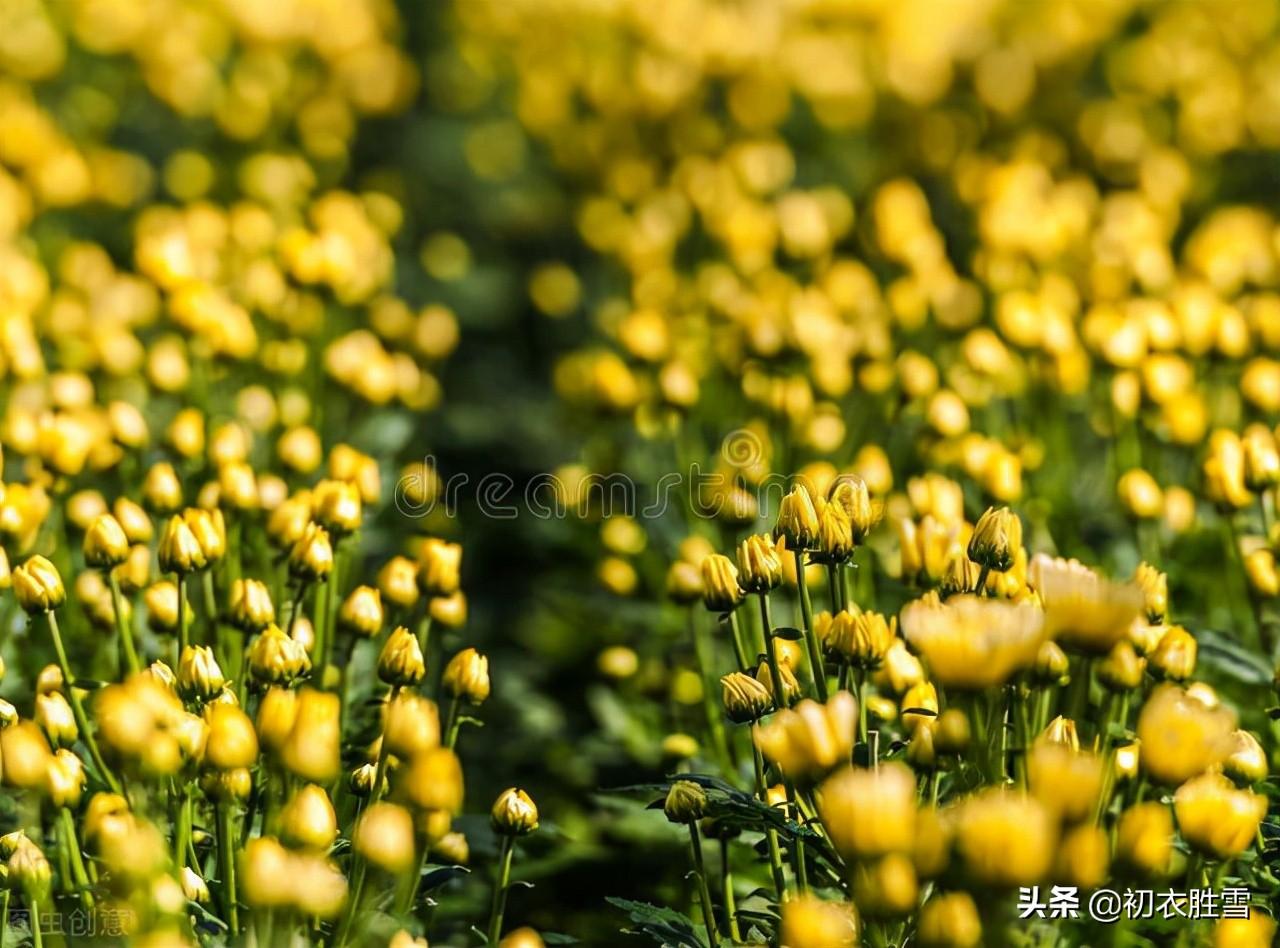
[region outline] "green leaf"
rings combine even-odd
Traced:
[[[791,627],[780,627],[773,630],[773,636],[776,638],[791,641],[798,641],[802,639],[804,634],[801,630]]]
[[[1261,655],[1253,653],[1226,636],[1212,630],[1200,630],[1195,632],[1200,662],[1213,668],[1227,676],[1247,685],[1265,685],[1271,683],[1273,672]]]
[[[633,933],[647,934],[662,946],[680,946],[684,948],[706,948],[705,942],[697,935],[695,923],[686,916],[672,909],[616,897],[605,897],[609,904],[628,913],[629,918],[637,926]]]

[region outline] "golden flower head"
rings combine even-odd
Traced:
[[[921,909],[918,925],[918,938],[922,948],[978,948],[982,943],[982,923],[977,907],[971,895],[964,891],[959,890],[936,894],[925,903]]]
[[[1134,620],[1144,608],[1145,598],[1140,587],[1132,583],[1116,583],[1106,579],[1074,560],[1064,560],[1037,553],[1029,567],[1028,582],[1037,591],[1044,606],[1046,626],[1049,636],[1071,648],[1094,654],[1104,654],[1123,638]]]
[[[170,518],[161,534],[157,553],[158,563],[162,572],[184,575],[203,569],[208,563],[203,549],[189,525],[181,516],[175,515]]]
[[[382,801],[373,804],[362,814],[353,834],[353,845],[356,851],[372,865],[393,875],[401,874],[411,869],[415,859],[415,838],[412,815],[406,808],[393,803]]]
[[[455,655],[445,667],[442,677],[442,686],[452,696],[466,701],[474,705],[482,704],[488,697],[490,692],[489,666],[488,659],[473,648],[466,648]]]
[[[850,903],[824,901],[812,895],[803,894],[787,899],[782,906],[781,933],[780,943],[788,948],[855,948],[859,943],[859,919],[854,905]]]
[[[1161,638],[1158,645],[1148,656],[1148,666],[1159,676],[1175,682],[1184,681],[1194,673],[1197,659],[1197,645],[1195,637],[1181,626],[1170,626]]]
[[[274,608],[269,591],[265,583],[254,579],[237,578],[232,583],[228,617],[233,625],[250,634],[260,632],[274,622],[275,616]]]
[[[460,570],[463,551],[461,545],[430,536],[423,542],[418,555],[418,581],[423,593],[430,597],[448,597],[459,591],[460,583]]]
[[[986,510],[977,522],[968,545],[968,559],[979,565],[998,572],[1004,572],[1013,565],[1014,557],[1022,545],[1022,526],[1019,517],[1006,507],[993,508]]]
[[[991,787],[964,801],[957,814],[957,849],[975,880],[991,886],[1007,887],[1033,884],[1046,876],[1052,864],[1057,842],[1057,825],[1050,810],[1034,798],[1001,788]]]
[[[806,488],[800,486],[794,488],[782,499],[774,532],[775,539],[785,539],[788,549],[798,551],[808,550],[815,546],[818,539],[819,519],[812,495]]]
[[[34,720],[54,748],[71,747],[79,737],[78,726],[71,706],[61,692],[53,691],[36,695]]]
[[[249,670],[254,679],[265,684],[290,684],[311,670],[310,656],[303,644],[288,636],[276,625],[270,624],[254,638],[248,652]]]
[[[698,783],[687,780],[679,780],[672,783],[665,798],[663,809],[668,820],[674,823],[689,824],[701,820],[705,814],[707,802],[706,790]]]
[[[1165,683],[1154,690],[1140,711],[1136,731],[1140,746],[1142,768],[1154,779],[1167,785],[1180,784],[1220,763],[1230,754],[1235,723],[1234,715],[1223,707],[1211,708],[1179,687]]]
[[[772,706],[772,696],[770,687],[764,682],[742,672],[733,672],[721,677],[722,693],[722,702],[727,716],[736,723],[748,723],[758,721]]]
[[[417,637],[403,626],[398,626],[388,637],[384,644],[378,659],[377,668],[379,677],[385,682],[394,686],[411,686],[420,682],[426,674],[425,663]]]
[[[828,492],[827,505],[840,509],[848,520],[850,527],[850,540],[855,546],[862,543],[880,518],[881,511],[871,499],[866,481],[858,474],[840,474],[832,484]]]
[[[832,696],[825,705],[809,700],[802,701],[793,708],[780,711],[767,723],[757,724],[753,729],[753,740],[765,757],[776,764],[788,778],[807,784],[819,779],[840,763],[849,760],[855,738],[857,715],[857,702],[850,693],[842,691]]]
[[[1122,474],[1117,484],[1117,494],[1128,515],[1137,520],[1156,520],[1164,515],[1164,497],[1162,489],[1151,474],[1139,468],[1129,470]]]
[[[227,682],[210,647],[197,645],[187,645],[180,657],[177,675],[177,683],[180,693],[191,700],[206,701],[218,695]]]
[[[818,809],[833,845],[846,860],[852,861],[878,857],[893,852],[909,853],[913,847],[916,824],[916,781],[911,769],[900,762],[889,762],[875,769],[865,769],[846,766],[822,782],[818,789]]]
[[[1005,682],[1014,672],[1034,665],[1045,635],[1045,615],[1037,606],[1029,602],[1013,603],[961,594],[942,603],[929,599],[918,600],[903,608],[900,619],[905,640],[922,655],[935,679],[947,688],[978,689]]]
[[[12,572],[12,588],[19,605],[29,614],[46,613],[58,608],[65,602],[66,592],[61,576],[51,562],[41,555],[32,557]]]
[[[291,548],[288,561],[290,574],[302,582],[324,582],[332,570],[334,561],[333,552],[328,533],[323,527],[315,523],[309,523]]]
[[[90,566],[101,569],[109,569],[125,561],[129,554],[129,541],[119,521],[113,515],[104,513],[97,516],[86,531],[83,543],[85,562]]]
[[[1141,562],[1135,571],[1133,581],[1140,587],[1143,593],[1146,616],[1150,623],[1161,623],[1167,618],[1169,608],[1167,575],[1149,564]]]
[[[259,746],[253,723],[239,707],[223,702],[215,702],[206,706],[204,716],[209,729],[205,757],[206,764],[219,769],[226,770],[249,767],[255,763]]]
[[[775,544],[769,536],[764,534],[750,535],[738,545],[737,551],[738,581],[744,592],[765,593],[782,583],[782,562]]]
[[[1246,789],[1238,789],[1220,772],[1208,772],[1192,778],[1179,787],[1174,796],[1174,808],[1180,833],[1193,847],[1211,858],[1226,859],[1237,856],[1254,842],[1261,821],[1267,812],[1267,798]]]
[[[335,839],[338,831],[337,819],[332,803],[324,789],[313,783],[302,786],[294,792],[279,814],[280,837],[289,845],[299,848],[327,852]]]
[[[278,754],[280,762],[287,771],[299,778],[325,786],[336,777],[340,769],[340,697],[336,694],[310,688],[302,688],[298,694],[296,714],[293,725]]]
[[[1232,737],[1232,749],[1222,766],[1225,773],[1239,784],[1244,785],[1253,784],[1265,779],[1269,771],[1267,755],[1261,744],[1253,734],[1244,730],[1236,730]]]
[[[865,669],[878,668],[896,638],[896,622],[891,622],[882,615],[874,612],[860,612],[856,614],[842,610],[833,617],[823,641],[830,653],[846,662]]]
[[[743,601],[744,593],[739,584],[739,573],[728,557],[718,554],[713,554],[704,558],[701,565],[702,597],[705,607],[710,611],[720,613],[731,611]]]
[[[356,587],[347,595],[339,609],[338,620],[340,627],[354,634],[367,638],[375,637],[381,630],[384,619],[384,611],[380,591],[375,588],[364,584]]]
[[[536,805],[524,790],[517,788],[509,788],[501,793],[496,800],[490,812],[490,824],[497,834],[507,836],[515,836],[526,835],[537,829],[539,816]]]

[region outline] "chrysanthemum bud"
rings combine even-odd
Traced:
[[[857,913],[852,903],[827,902],[810,895],[798,895],[787,900],[782,906],[781,938],[780,943],[791,948],[855,948],[858,944],[859,925]]]
[[[453,697],[464,700],[474,705],[482,704],[489,696],[490,688],[488,659],[473,648],[467,648],[455,655],[448,663],[443,673],[442,684],[445,690]]]
[[[419,584],[424,594],[430,597],[447,597],[458,591],[460,583],[460,567],[462,555],[462,547],[458,544],[452,543],[433,537],[425,539],[418,553]]]
[[[58,608],[65,602],[66,592],[61,576],[51,562],[43,556],[35,555],[12,572],[12,587],[19,605],[29,614],[45,613]]]
[[[61,692],[53,691],[36,696],[34,719],[48,739],[50,744],[55,748],[71,747],[79,737],[78,728],[72,708]]]
[[[466,624],[467,614],[467,600],[465,594],[459,590],[451,595],[431,598],[428,605],[428,612],[433,622],[446,629],[457,629],[462,627]]]
[[[307,784],[294,792],[279,815],[281,838],[289,845],[299,848],[327,852],[337,835],[337,818],[332,804],[324,789],[315,784]]]
[[[353,834],[353,845],[356,851],[373,865],[393,875],[403,873],[413,867],[415,855],[413,819],[409,811],[403,807],[392,803],[378,802],[369,807],[361,817]]]
[[[720,613],[731,611],[741,603],[744,597],[743,591],[739,584],[739,576],[738,571],[727,557],[719,554],[712,554],[703,559],[701,567],[702,597],[704,604],[709,611]]]
[[[382,739],[384,751],[406,759],[440,744],[440,726],[438,710],[433,702],[410,691],[402,690],[383,704],[382,719]]]
[[[1275,553],[1269,548],[1261,547],[1248,553],[1244,558],[1244,566],[1251,590],[1260,598],[1269,599],[1280,596],[1280,572],[1277,568]]]
[[[187,645],[180,657],[177,675],[178,691],[189,700],[207,701],[223,690],[226,680],[210,647],[196,645]]]
[[[372,638],[381,631],[384,615],[381,594],[378,589],[362,584],[351,591],[341,605],[338,615],[338,623],[342,629],[367,638]]]
[[[86,780],[83,763],[71,750],[63,748],[56,751],[49,760],[47,774],[47,790],[49,802],[55,806],[75,809],[79,804]]]
[[[29,901],[42,905],[50,903],[48,896],[52,875],[52,868],[43,853],[36,844],[25,839],[14,851],[7,861],[7,867],[10,884],[19,887]]]
[[[218,491],[217,504],[224,508],[239,510],[256,510],[259,505],[259,493],[257,479],[253,470],[247,463],[241,462],[222,463],[218,468],[218,478],[217,485]]]
[[[1065,682],[1069,669],[1069,659],[1063,650],[1055,642],[1049,641],[1042,644],[1037,654],[1036,661],[1031,670],[1032,677],[1035,682],[1042,685],[1059,685]]]
[[[524,789],[510,788],[500,793],[491,810],[490,817],[491,826],[497,834],[507,836],[517,836],[526,835],[538,828],[538,809]]]
[[[228,770],[253,766],[258,754],[258,739],[252,722],[239,707],[227,703],[215,702],[206,706],[204,714],[209,731],[206,747],[206,763],[218,769]]]
[[[1210,858],[1227,859],[1238,855],[1255,841],[1262,818],[1267,814],[1267,798],[1250,790],[1237,788],[1221,773],[1209,772],[1188,780],[1177,789],[1174,798],[1174,805],[1179,831],[1191,846]]]
[[[758,593],[766,592],[778,586],[782,580],[782,562],[772,538],[765,534],[758,534],[747,537],[737,548],[738,580],[743,591]]]
[[[184,898],[189,901],[201,904],[207,904],[210,900],[210,893],[207,885],[197,872],[190,867],[184,866],[180,874],[181,876],[180,882]]]
[[[248,653],[249,669],[253,677],[260,682],[272,684],[287,684],[293,682],[311,669],[311,660],[303,644],[292,639],[272,623],[260,632],[251,645]]]
[[[936,721],[933,738],[935,747],[940,754],[961,755],[967,751],[971,738],[971,729],[968,716],[958,708],[949,708],[940,714]]]
[[[871,500],[868,486],[864,478],[856,474],[841,474],[829,489],[828,504],[837,506],[844,510],[850,521],[853,542],[860,545],[878,521],[879,513]]]
[[[1266,752],[1256,737],[1250,732],[1243,730],[1236,730],[1232,736],[1232,750],[1222,764],[1224,773],[1241,785],[1253,784],[1265,779],[1268,773],[1268,764]]]
[[[1126,471],[1120,478],[1117,485],[1117,494],[1126,511],[1132,518],[1140,520],[1152,520],[1161,517],[1164,512],[1164,498],[1162,490],[1152,475],[1144,470],[1137,468]]]
[[[870,612],[854,614],[842,610],[834,616],[825,641],[829,650],[843,660],[861,668],[868,669],[878,667],[895,639],[894,629],[882,614]]]
[[[1036,739],[1036,743],[1041,743],[1065,747],[1073,751],[1079,751],[1079,742],[1077,728],[1074,721],[1060,714],[1052,720]]]
[[[982,926],[980,916],[972,896],[961,890],[934,895],[921,909],[918,930],[918,936],[921,948],[975,948],[982,944]]]
[[[322,480],[314,489],[312,494],[313,512],[314,519],[335,537],[340,538],[360,528],[362,516],[362,505],[360,493],[354,485],[346,481],[334,480]]]
[[[1139,656],[1133,646],[1127,641],[1121,641],[1114,646],[1106,657],[1097,666],[1098,679],[1108,688],[1117,692],[1137,688],[1141,683],[1147,660]]]
[[[376,579],[378,590],[391,603],[404,609],[412,607],[419,598],[417,567],[414,562],[403,556],[394,556],[379,571]]]
[[[250,634],[260,632],[273,622],[275,618],[274,608],[269,591],[264,583],[258,580],[237,578],[232,583],[228,616],[230,622],[238,628]]]
[[[734,672],[721,677],[722,691],[722,699],[726,714],[734,723],[744,723],[755,722],[772,707],[772,699],[770,689],[766,684],[742,672]]]
[[[460,832],[450,832],[435,842],[432,846],[432,853],[440,857],[440,860],[447,864],[466,865],[469,861],[469,846],[465,835]]]
[[[146,587],[151,577],[151,550],[145,544],[137,544],[130,548],[129,553],[125,561],[113,569],[112,573],[124,594],[130,595]]]
[[[291,549],[303,535],[307,527],[311,522],[311,508],[309,497],[304,494],[290,498],[282,502],[271,514],[267,522],[267,535],[278,549]]]
[[[852,525],[847,511],[839,504],[828,502],[823,507],[819,521],[814,559],[825,563],[843,563],[851,557],[855,548]]]
[[[425,675],[425,663],[418,640],[407,628],[400,626],[391,633],[384,645],[378,660],[378,674],[381,680],[393,686],[412,686],[420,682]]]
[[[181,516],[199,545],[206,564],[213,563],[222,558],[226,551],[226,529],[224,517],[220,509],[207,510],[200,508],[187,508]]]
[[[1169,869],[1173,852],[1174,832],[1173,817],[1167,804],[1152,801],[1137,804],[1121,814],[1118,824],[1115,851],[1117,859],[1149,876],[1163,876]]]
[[[815,546],[818,538],[819,519],[811,494],[803,487],[795,487],[781,500],[777,522],[774,529],[774,538],[784,538],[789,550],[807,550]]]
[[[150,518],[142,507],[128,498],[121,496],[114,501],[112,511],[130,545],[146,544],[150,542],[154,535],[154,527]]]
[[[142,491],[145,502],[150,509],[157,513],[163,514],[176,512],[183,504],[183,496],[181,483],[172,465],[167,462],[158,462],[149,469],[144,480]]]
[[[299,692],[296,721],[279,755],[282,765],[294,775],[308,781],[324,785],[329,783],[338,774],[340,765],[340,717],[341,701],[337,694],[305,688]]]
[[[0,731],[0,757],[3,761],[3,785],[22,790],[43,789],[46,785],[48,765],[52,755],[44,734],[34,721],[20,721]]]
[[[178,619],[178,589],[175,583],[163,580],[148,587],[144,595],[148,616],[148,625],[157,633],[172,634],[177,631]]]
[[[403,787],[410,801],[423,810],[438,810],[456,814],[461,809],[464,793],[463,775],[460,760],[450,748],[436,747],[414,755],[403,777]]]
[[[295,724],[298,710],[298,692],[285,687],[270,687],[263,695],[259,704],[255,724],[260,742],[265,748],[277,753],[282,749]]]
[[[968,546],[968,558],[979,565],[1000,572],[1008,570],[1013,564],[1015,554],[1022,544],[1022,527],[1020,519],[1006,507],[986,509],[976,525]]]
[[[348,779],[348,786],[353,795],[362,798],[366,798],[372,795],[377,775],[377,765],[370,763],[361,766],[352,771]],[[383,782],[384,788],[387,782],[384,775]]]
[[[161,535],[157,552],[158,563],[162,572],[183,575],[189,574],[204,568],[208,564],[205,554],[196,537],[182,517],[173,515],[167,523]]]
[[[115,517],[109,514],[100,514],[90,525],[85,534],[83,545],[85,561],[89,566],[101,569],[109,569],[125,561],[129,553],[129,542],[123,529]]]
[[[768,695],[771,706],[778,708],[790,707],[800,696],[802,692],[801,686],[790,663],[779,659],[778,666],[779,678],[781,679],[783,694],[780,703],[774,693],[774,684],[772,670],[766,660],[762,661],[756,669],[755,676],[757,683],[764,687]]]
[[[666,576],[665,589],[667,595],[672,601],[682,605],[688,605],[700,601],[703,596],[703,581],[699,567],[685,560],[677,560],[670,565]]]
[[[327,531],[318,524],[310,523],[304,530],[302,535],[294,544],[289,555],[289,570],[291,575],[298,579],[309,582],[325,581],[333,567],[333,553]]]
[[[1148,657],[1149,667],[1160,676],[1175,681],[1184,681],[1194,673],[1197,657],[1197,644],[1195,638],[1185,629],[1179,626],[1170,626],[1155,649]]]

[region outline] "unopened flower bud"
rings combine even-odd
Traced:
[[[59,607],[65,602],[66,592],[61,576],[51,562],[43,556],[36,555],[14,570],[12,576],[12,587],[19,605],[30,615],[49,612]]]
[[[289,555],[289,570],[291,575],[298,579],[308,582],[326,581],[333,567],[333,552],[327,531],[318,524],[310,523],[304,530],[302,535],[294,544]]]
[[[340,766],[340,722],[341,700],[337,694],[304,688],[299,692],[296,721],[279,754],[281,764],[292,774],[308,781],[326,786],[338,774]]]
[[[670,822],[687,824],[697,822],[705,815],[707,798],[705,790],[700,784],[686,780],[674,781],[669,790],[664,805],[664,812]]]
[[[86,780],[83,763],[71,750],[63,748],[58,750],[49,758],[47,776],[47,786],[48,800],[55,806],[75,809],[79,804]]]
[[[198,873],[188,866],[183,866],[180,882],[184,898],[189,901],[201,904],[207,904],[210,900],[210,893],[207,885]]]
[[[758,593],[767,592],[780,584],[782,580],[782,563],[775,544],[767,534],[758,534],[747,537],[737,548],[738,581],[743,591]]]
[[[93,568],[109,569],[125,561],[129,554],[129,542],[121,525],[111,514],[100,514],[92,522],[86,532],[83,542],[83,551],[86,563]]]
[[[173,635],[177,630],[179,608],[178,589],[175,583],[163,580],[148,587],[144,595],[148,616],[148,625],[156,632]],[[190,610],[186,613],[190,616]]]
[[[998,572],[1004,572],[1012,566],[1017,550],[1022,546],[1022,527],[1020,519],[1006,507],[986,509],[976,525],[968,546],[968,558],[979,565]]]
[[[157,552],[158,563],[162,572],[183,575],[189,574],[204,568],[208,564],[203,550],[189,526],[181,516],[173,515],[167,523],[161,535]]]
[[[734,672],[721,677],[722,691],[722,699],[726,714],[734,723],[747,723],[756,721],[768,711],[772,705],[772,696],[768,686],[747,674],[740,672]]]
[[[210,647],[195,645],[187,645],[180,657],[177,675],[178,691],[189,700],[206,701],[216,696],[227,682]]]
[[[163,514],[171,513],[179,509],[184,501],[181,483],[172,465],[167,462],[158,462],[149,469],[143,483],[143,497],[148,507],[155,512]]]
[[[77,725],[72,708],[61,692],[54,691],[36,696],[34,719],[46,736],[50,744],[55,748],[72,746],[79,736]]]
[[[1236,730],[1232,736],[1232,745],[1231,752],[1223,763],[1223,772],[1241,785],[1253,784],[1266,779],[1268,772],[1267,755],[1257,738],[1250,732],[1243,730]]]
[[[1144,470],[1136,468],[1126,471],[1120,478],[1117,485],[1117,494],[1128,515],[1137,520],[1155,520],[1164,514],[1164,498],[1162,490],[1152,475]]]
[[[294,792],[279,815],[281,837],[287,844],[299,848],[327,852],[337,835],[337,818],[332,804],[324,789],[315,784],[307,784]]]
[[[412,816],[404,807],[389,802],[378,802],[369,807],[362,815],[354,830],[352,842],[355,850],[371,864],[393,875],[404,873],[413,867],[415,855],[415,839]]]
[[[413,606],[419,598],[417,567],[414,562],[403,556],[395,556],[390,559],[377,574],[377,587],[380,592],[391,604],[407,609]]]
[[[442,685],[451,696],[464,700],[474,705],[482,704],[490,694],[489,666],[488,659],[473,648],[466,648],[451,659],[443,672]]]
[[[1141,684],[1147,661],[1138,655],[1132,644],[1127,641],[1120,641],[1115,645],[1104,659],[1098,664],[1097,671],[1098,678],[1106,688],[1119,692],[1136,688]]]
[[[273,622],[275,618],[274,608],[268,587],[259,580],[238,578],[233,581],[230,596],[230,606],[228,614],[231,623],[241,630],[251,634],[261,631]]]
[[[507,836],[517,836],[526,835],[538,828],[538,810],[531,798],[523,789],[510,788],[500,793],[491,810],[490,817],[491,826],[497,834]]]
[[[341,605],[338,615],[339,626],[345,630],[366,638],[375,637],[381,630],[384,618],[384,611],[380,591],[367,585],[360,585],[351,591]]]
[[[1192,675],[1195,669],[1197,658],[1197,644],[1195,638],[1185,629],[1179,626],[1170,626],[1148,657],[1149,666],[1158,676],[1174,681],[1184,681]]]
[[[362,517],[362,503],[360,494],[355,485],[345,481],[335,480],[323,480],[314,488],[312,498],[314,519],[335,537],[340,538],[360,528]]]
[[[183,519],[198,543],[206,564],[215,562],[224,556],[226,551],[226,527],[222,511],[218,509],[208,510],[197,508],[188,508],[183,513]]]
[[[462,546],[432,537],[424,541],[418,555],[419,584],[424,594],[430,597],[443,597],[452,595],[459,590]]]
[[[406,627],[398,626],[388,637],[379,656],[377,667],[380,679],[393,686],[410,686],[418,684],[425,675],[425,662],[417,639]]]
[[[254,640],[248,652],[249,670],[253,677],[260,682],[272,684],[288,684],[296,680],[311,669],[311,660],[303,644],[287,636],[278,626],[271,623]]]
[[[815,546],[818,538],[819,519],[811,494],[803,487],[795,487],[781,500],[777,522],[774,529],[774,537],[785,539],[787,548],[794,551],[808,550]]]
[[[739,572],[728,558],[719,554],[713,554],[706,557],[702,562],[701,568],[702,596],[705,607],[710,611],[720,613],[731,611],[741,603],[744,597],[743,591],[739,584]]]

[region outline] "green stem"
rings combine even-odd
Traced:
[[[700,897],[709,946],[715,948],[719,943],[713,905],[708,884],[698,823],[696,819],[688,824],[695,871],[698,879]],[[490,945],[495,942],[491,937]]]
[[[807,866],[804,840],[797,834],[792,841],[792,855],[793,867],[798,890],[802,894],[808,891]],[[802,821],[799,805],[794,787],[790,781],[784,781],[784,786],[788,802],[793,812],[793,817],[798,824]]]
[[[495,947],[498,943],[501,933],[514,847],[514,837],[505,834],[502,839],[497,876],[492,896],[488,934],[488,944]]]
[[[420,852],[414,874],[406,879],[402,888],[397,910],[401,915],[412,911],[416,900],[416,894],[421,878],[429,857],[429,847],[427,839],[420,839]]]
[[[445,746],[452,750],[455,746],[460,728],[460,699],[455,696],[451,700],[446,718],[445,735]]]
[[[787,704],[783,683],[780,671],[772,629],[772,623],[767,592],[760,592],[759,596],[767,663],[768,663],[773,687],[774,705],[775,710],[782,710]]]
[[[736,913],[736,903],[733,886],[733,882],[730,864],[728,842],[721,838],[720,843],[721,869],[721,883],[722,899],[732,941],[736,944],[743,941]]]
[[[772,875],[776,892],[778,905],[780,905],[786,891],[785,877],[777,832],[773,827],[767,827],[766,834]],[[759,749],[755,747],[753,741],[753,758],[757,793],[762,804],[768,806],[767,784],[766,784],[763,758]]]
[[[63,677],[67,696],[71,705],[80,735],[89,750],[92,761],[110,790],[120,794],[120,785],[112,772],[108,769],[99,749],[79,695],[75,686],[76,678],[72,672],[68,661],[55,612],[50,611],[46,613],[55,650]]]
[[[127,667],[132,674],[139,672],[141,668],[133,639],[132,629],[124,614],[123,601],[118,581],[112,569],[107,569],[106,573],[108,578],[112,599],[114,618],[118,636],[124,652]]]
[[[717,702],[716,693],[709,678],[711,667],[705,622],[698,621],[699,617],[693,608],[689,606],[688,613],[699,676],[702,682],[702,701],[708,737],[727,776],[736,770],[731,759],[721,713]]]
[[[43,939],[40,921],[40,908],[38,899],[33,898],[29,899],[30,921],[30,928],[32,936],[34,948],[42,948],[43,944]]]
[[[178,627],[178,661],[189,644],[186,611],[186,594],[185,589],[186,581],[184,573],[175,573],[178,599],[177,619]]]
[[[61,823],[69,856],[72,873],[79,891],[82,904],[86,910],[92,910],[94,906],[94,899],[90,889],[90,883],[78,842],[74,820],[69,809],[65,806],[59,808],[59,819]]]
[[[429,603],[425,606],[426,610],[420,621],[417,633],[419,644],[424,660],[427,658],[427,651],[430,638],[430,633],[432,626],[432,621],[429,610]]]
[[[828,689],[822,654],[812,622],[812,608],[805,575],[805,552],[798,549],[794,554],[797,574],[797,582],[805,635],[805,641],[818,700],[823,703],[827,701]]]
[[[728,614],[728,620],[739,671],[745,673],[749,672],[751,665],[748,659],[746,650],[742,641],[740,625],[736,610],[731,610]]]
[[[979,576],[973,591],[976,595],[984,595],[987,581],[991,568],[989,564],[983,564],[980,568]]]
[[[223,888],[223,910],[233,941],[237,938],[239,931],[234,841],[233,820],[230,805],[224,801],[217,803],[217,842]]]

